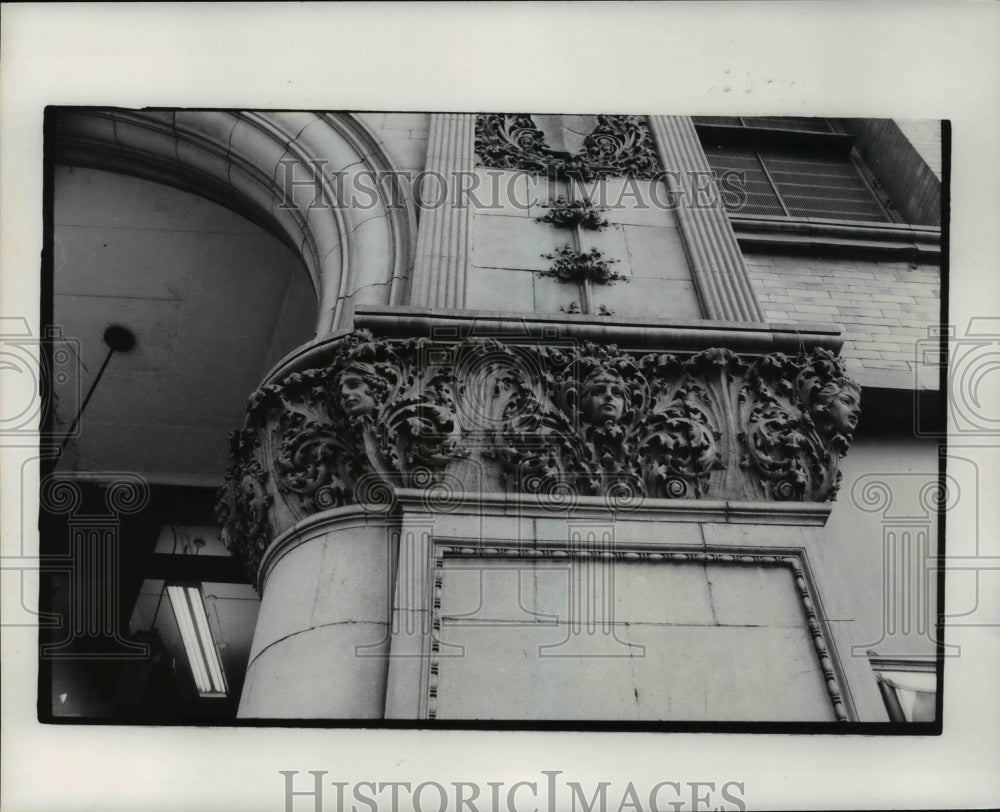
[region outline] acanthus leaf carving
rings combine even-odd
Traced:
[[[446,343],[421,339],[381,340],[362,330],[342,338],[325,366],[290,373],[250,397],[246,426],[232,436],[230,468],[216,508],[226,544],[254,567],[276,532],[317,511],[368,501],[376,490],[387,505],[394,488],[427,489],[449,478],[448,487],[473,488],[454,472],[479,469],[492,490],[528,493],[563,501],[573,497],[822,501],[836,497],[839,459],[846,453],[858,416],[859,388],[846,377],[842,360],[822,348],[795,358],[778,353],[744,357],[722,347],[693,353],[632,355],[608,344],[512,345],[493,339],[468,339]],[[485,465],[455,466],[474,452]]]
[[[215,507],[216,518],[221,528],[222,541],[232,553],[242,560],[252,577],[256,575],[257,566],[271,538],[270,507],[273,502],[273,494],[269,486],[269,475],[262,463],[260,437],[252,428],[230,432],[230,465],[223,488],[219,492]]]
[[[668,387],[663,380],[647,378],[635,361],[612,346],[585,344],[575,356],[550,352],[546,373],[537,382],[522,381],[508,407],[512,417],[495,435],[494,457],[502,463],[506,484],[541,493],[561,487],[589,495],[626,495],[674,498],[703,496],[707,491],[707,474],[722,463],[716,440],[717,432],[710,427],[708,414],[695,402],[693,385],[678,392],[662,406],[656,402]]]
[[[746,445],[742,465],[759,477],[767,498],[783,501],[821,501],[834,499],[840,484],[839,460],[846,452],[860,413],[860,388],[847,378],[843,362],[828,351],[818,348],[808,359],[794,360],[782,354],[765,355],[754,366],[739,399],[745,408],[744,430],[738,437]]]
[[[641,116],[618,115],[597,115],[595,128],[582,140],[582,148],[573,153],[551,148],[538,124],[528,114],[479,114],[476,121],[475,150],[478,162],[483,166],[525,171],[557,179],[572,179],[590,181],[611,177],[655,178],[663,171],[645,120]]]
[[[559,196],[548,205],[543,207],[549,209],[544,216],[535,218],[537,222],[547,223],[558,228],[570,228],[579,227],[583,229],[599,231],[610,226],[609,221],[602,216],[604,209],[597,208],[589,198],[571,201],[562,196]]]

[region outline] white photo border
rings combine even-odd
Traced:
[[[45,105],[403,111],[509,109],[562,112],[808,115],[949,119],[953,125],[950,320],[961,332],[970,317],[1000,315],[1000,193],[1000,103],[1000,4],[920,2],[702,2],[659,3],[5,4],[0,32],[0,228],[0,313],[26,318],[37,336],[42,212],[42,118]],[[33,629],[2,629],[2,788],[4,809],[284,810],[284,771],[298,771],[297,790],[310,787],[308,770],[326,770],[325,781],[479,782],[504,781],[544,781],[542,770],[562,770],[561,780],[579,780],[590,793],[600,780],[612,782],[616,803],[627,781],[647,789],[660,782],[740,782],[749,809],[973,807],[1000,803],[997,669],[1000,628],[953,629],[946,638],[964,653],[946,664],[943,734],[939,737],[458,731],[268,728],[162,728],[38,724],[36,712],[37,641]],[[3,555],[20,548],[22,496],[18,486],[23,450],[2,448],[0,500]],[[985,437],[980,447],[964,438],[956,444],[995,483],[1000,444]],[[999,556],[996,500],[986,499],[979,526],[985,549]],[[961,532],[974,517],[949,516],[948,534]],[[26,516],[24,544],[37,550],[33,516]],[[16,610],[20,595],[3,590],[3,614]],[[332,791],[324,809],[336,810]],[[306,797],[294,809],[313,808]]]

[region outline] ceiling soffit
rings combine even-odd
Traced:
[[[364,182],[365,206],[352,205],[350,179],[366,172],[379,179],[397,171],[393,161],[367,124],[347,113],[191,111],[139,111],[70,108],[54,111],[46,121],[46,146],[50,160],[60,165],[77,165],[134,175],[191,191],[234,210],[277,234],[303,258],[319,299],[318,337],[339,328],[349,317],[354,304],[400,304],[411,268],[417,215],[409,187],[403,182],[390,189],[383,183]]]

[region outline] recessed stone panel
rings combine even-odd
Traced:
[[[803,610],[795,586],[791,570],[786,567],[744,565],[715,565],[708,568],[708,584],[717,624],[739,626],[782,626],[801,627],[803,620]]]
[[[709,562],[567,556],[508,560],[485,558],[445,558],[439,584],[441,601],[437,692],[430,705],[436,718],[719,721],[832,721],[835,715],[790,569],[785,566]],[[459,619],[456,610],[462,606],[475,610]]]

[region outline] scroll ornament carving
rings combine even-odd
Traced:
[[[586,343],[575,354],[543,348],[538,351],[547,372],[535,382],[524,378],[510,382],[512,392],[505,409],[503,425],[494,433],[491,457],[500,463],[508,490],[555,495],[603,495],[623,500],[641,496],[695,498],[704,495],[707,473],[722,464],[716,442],[719,432],[712,426],[709,414],[699,407],[697,386],[689,382],[670,391],[663,381],[644,376],[639,364],[613,347]]]
[[[747,408],[744,430],[739,436],[747,449],[741,465],[760,476],[767,499],[824,501],[835,498],[842,478],[836,463],[846,454],[860,415],[860,387],[847,378],[842,360],[819,348],[806,363],[801,364],[782,354],[766,355],[756,364],[740,399]]]
[[[216,507],[226,544],[255,568],[271,539],[299,519],[331,507],[392,501],[394,488],[426,489],[444,481],[477,490],[490,481],[488,488],[565,500],[578,496],[601,496],[619,506],[647,498],[826,501],[836,495],[839,459],[845,454],[858,419],[859,389],[845,377],[842,361],[823,349],[797,358],[776,354],[745,358],[721,348],[690,354],[648,354],[637,358],[610,345],[520,346],[480,338],[439,344],[426,339],[388,340],[360,331],[343,338],[327,365],[290,374],[252,395],[244,428],[232,435],[230,467]],[[474,485],[462,478],[472,470],[487,478]],[[460,466],[467,457],[482,465]]]
[[[448,371],[427,362],[429,341],[423,340],[400,342],[376,341],[367,332],[351,336],[334,366],[288,376],[277,394],[282,406],[275,427],[275,463],[280,491],[293,495],[307,512],[357,502],[355,491],[367,474],[376,473],[389,484],[405,487],[425,487],[440,478],[447,462],[461,456],[452,394],[454,383]]]
[[[227,547],[257,561],[266,547],[264,527],[243,517],[244,508],[265,508],[279,498],[291,521],[322,510],[359,502],[377,502],[387,499],[392,487],[425,488],[439,481],[448,462],[464,456],[457,430],[451,374],[433,361],[427,340],[388,341],[376,339],[362,330],[345,339],[332,365],[290,374],[281,383],[262,387],[249,399],[247,425],[238,435],[226,480],[216,506]],[[266,503],[244,495],[269,485]]]
[[[269,488],[269,475],[261,462],[259,436],[255,431],[244,429],[230,432],[230,467],[215,507],[216,518],[221,530],[221,539],[229,550],[245,564],[251,577],[255,577],[258,563],[271,538],[272,532],[269,517],[273,496]]]
[[[479,114],[476,122],[475,149],[478,163],[483,166],[526,171],[556,179],[597,180],[610,177],[654,178],[661,172],[661,166],[645,120],[638,116],[612,115],[597,115],[595,128],[582,139],[582,147],[572,154],[547,145],[545,135],[529,114]]]

